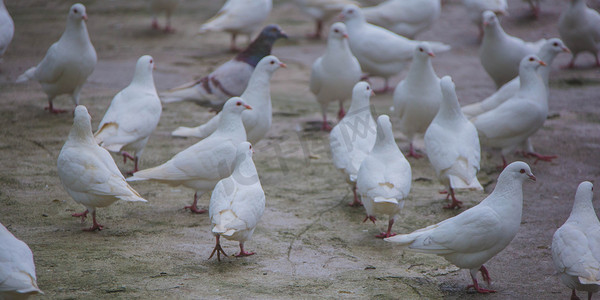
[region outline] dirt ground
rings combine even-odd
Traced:
[[[304,39],[314,26],[291,1],[276,1],[269,23],[279,23],[291,39],[277,42],[273,52],[289,66],[276,72],[271,83],[275,122],[267,138],[257,144],[254,158],[267,198],[266,211],[247,249],[258,254],[244,258],[207,259],[214,245],[208,215],[194,215],[182,209],[192,201],[193,190],[146,182],[132,184],[150,202],[146,203],[118,203],[98,211],[99,221],[106,226],[103,231],[91,233],[80,230],[88,226],[70,215],[85,209],[68,197],[57,176],[56,159],[72,124],[72,114],[51,115],[43,109],[47,100],[38,83],[13,84],[17,76],[40,61],[49,46],[60,37],[71,1],[8,0],[6,4],[15,21],[16,33],[0,69],[0,222],[31,247],[35,258],[39,285],[48,299],[147,298],[215,298],[238,299],[337,298],[415,299],[419,298],[566,299],[571,293],[555,276],[550,253],[551,236],[569,215],[576,186],[583,180],[596,180],[600,175],[600,76],[591,56],[581,56],[577,63],[582,69],[559,70],[570,58],[565,53],[556,58],[550,80],[550,118],[532,140],[539,152],[560,156],[554,162],[531,165],[538,182],[524,184],[524,209],[521,229],[511,244],[487,264],[496,294],[485,296],[465,292],[470,276],[439,257],[407,253],[373,236],[388,225],[384,216],[376,225],[362,222],[365,210],[348,207],[352,193],[330,160],[327,134],[314,130],[319,118],[319,107],[307,88],[311,63],[324,52],[324,42]],[[88,106],[95,129],[114,95],[129,83],[137,57],[150,53],[156,60],[155,82],[161,91],[207,73],[234,55],[227,52],[229,36],[224,34],[194,35],[199,25],[225,2],[182,0],[172,22],[178,32],[168,35],[151,31],[146,0],[118,1],[83,1],[89,14],[88,29],[98,55],[98,65],[82,91],[81,104]],[[454,48],[432,60],[439,77],[452,74],[462,105],[480,100],[494,91],[494,85],[479,64],[476,28],[466,21],[464,11],[458,0],[446,1],[440,20],[419,38],[446,42]],[[461,211],[443,211],[444,196],[427,159],[410,159],[414,180],[409,200],[393,231],[405,233],[456,215]],[[169,133],[179,125],[194,126],[208,120],[212,113],[191,103],[164,104],[161,122],[147,145],[140,167],[156,166],[196,142],[192,139],[174,139]],[[556,22],[567,1],[543,0],[540,20],[530,19],[525,1],[509,0],[510,15],[501,19],[506,32],[530,40],[558,36]],[[479,180],[487,186],[485,192],[463,192],[458,196],[471,208],[493,189],[497,175],[498,153],[484,150]],[[372,98],[374,114],[390,113],[391,93]],[[58,108],[72,107],[70,98],[64,96],[54,102]],[[237,243],[224,241],[224,250],[231,255],[238,251]],[[399,133],[396,140],[405,152],[408,144]],[[115,156],[122,171],[132,168]],[[199,201],[202,207],[208,207],[208,195]],[[406,71],[391,80],[396,85]],[[383,82],[375,78],[373,85],[378,89]],[[330,118],[336,115],[332,104]]]

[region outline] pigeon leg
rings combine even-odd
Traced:
[[[487,289],[480,288],[477,281],[476,276],[477,270],[474,269],[470,271],[470,273],[473,283],[472,285],[467,286],[467,290],[471,288],[474,288],[478,293],[482,293],[484,294],[489,293],[493,293],[497,292],[495,290]],[[489,279],[489,275],[486,269],[483,266],[478,270],[481,271],[485,281],[487,282]]]
[[[231,36],[230,51],[233,52],[237,52],[239,51],[236,46],[236,34],[234,33],[232,33]]]
[[[385,93],[390,90],[389,83],[389,78],[384,78],[384,86],[381,90],[375,91],[373,92],[376,93]]]
[[[457,200],[455,197],[454,191],[452,187],[451,188],[450,186],[448,195],[450,195],[452,200],[453,201],[449,204],[443,207],[443,208],[448,209],[462,208],[462,201]]]
[[[130,154],[128,152],[122,151],[121,154],[123,157],[123,163],[126,163],[127,161],[127,159],[129,159],[133,161],[135,161],[135,158]]]
[[[600,62],[597,52],[595,56],[596,63],[596,67],[600,67]]]
[[[220,254],[222,254],[226,257],[227,257],[226,253],[225,253],[220,244],[220,235],[216,235],[216,244],[208,259],[211,259],[216,252],[217,254],[217,258],[220,263]]]
[[[82,230],[85,231],[93,231],[97,230],[99,231],[103,229],[104,228],[103,225],[98,224],[96,218],[96,212],[95,210],[92,212],[93,224],[90,228],[84,229]]]
[[[153,16],[152,22],[151,24],[151,28],[155,30],[158,30],[159,28],[159,26],[156,16]]]
[[[63,113],[67,112],[67,110],[57,109],[56,110],[53,106],[53,99],[49,99],[48,102],[48,106],[44,108],[46,109],[44,110],[48,110],[50,113],[55,114]]]
[[[574,289],[573,288],[570,300],[580,300],[580,299],[576,294],[576,290]]]
[[[376,221],[376,217],[367,215],[363,221],[363,223],[367,221],[367,220],[371,220],[373,223],[374,225]]]
[[[307,34],[307,36],[308,38],[320,40],[322,36],[321,36],[323,24],[323,21],[321,20],[316,20],[315,23],[315,32],[312,34]]]
[[[422,155],[417,153],[416,152],[414,149],[413,144],[414,143],[410,142],[409,147],[409,151],[408,155],[405,156],[410,157],[414,157],[412,158],[418,159],[422,157]]]
[[[321,128],[322,131],[330,132],[332,129],[331,125],[327,122],[327,118],[326,107],[322,107],[322,111],[323,121]]]
[[[356,191],[356,187],[354,184],[352,188],[354,198],[353,202],[349,204],[349,206],[354,207],[359,207],[364,205],[362,203],[358,196],[357,192]]]
[[[497,165],[496,168],[501,171],[502,170],[504,170],[507,166],[508,164],[507,163],[504,155],[501,155],[502,160],[502,164],[501,165]]]
[[[542,161],[551,162],[553,158],[554,159],[558,157],[555,155],[543,155],[533,152],[527,152],[528,157],[529,156],[532,156],[536,158],[534,164],[537,164],[538,161]]]
[[[70,216],[75,217],[81,217],[81,223],[84,223],[86,218],[87,218],[87,215],[89,211],[87,210],[83,211],[85,212],[79,213],[75,213]]]
[[[382,232],[382,233],[375,236],[377,238],[388,238],[397,235],[396,233],[392,233],[391,231],[392,225],[393,227],[394,219],[392,218],[390,218],[388,225],[388,227],[387,232]]]
[[[240,242],[239,245],[240,249],[240,253],[235,255],[235,257],[241,257],[250,256],[256,254],[253,252],[246,252],[244,249],[244,247],[243,242]]]
[[[561,68],[566,69],[570,69],[574,68],[574,65],[576,54],[574,54],[573,53],[572,58],[568,64],[561,67]]]
[[[198,196],[196,192],[194,195],[194,199],[193,204],[189,206],[185,206],[184,209],[190,209],[190,211],[197,214],[201,214],[206,212],[207,211],[203,209],[199,209],[197,206]],[[218,239],[217,237],[217,241],[218,243]]]
[[[343,102],[341,101],[339,101],[339,104],[340,108],[339,106],[338,116],[338,120],[344,119],[343,118],[345,115],[346,114],[343,106]]]
[[[171,26],[171,14],[168,12],[166,16],[166,25],[164,29],[164,32],[167,33],[174,33],[175,31],[176,30],[172,27]]]

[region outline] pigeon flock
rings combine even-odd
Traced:
[[[75,3],[68,9],[63,35],[48,48],[38,65],[13,76],[14,85],[36,80],[47,97],[49,117],[56,119],[60,113],[73,113],[71,132],[64,134],[54,171],[66,193],[86,210],[70,215],[84,222],[90,213],[93,224],[83,231],[116,231],[118,221],[112,217],[100,224],[96,208],[106,208],[118,200],[151,203],[163,200],[145,192],[139,180],[161,188],[180,187],[194,200],[182,209],[210,220],[209,232],[215,237],[214,249],[205,258],[228,261],[222,238],[240,243],[237,258],[256,254],[246,249],[273,197],[262,188],[261,177],[265,169],[256,165],[253,157],[273,131],[275,118],[271,94],[272,77],[297,62],[271,55],[279,40],[316,39],[324,51],[307,67],[311,74],[303,80],[308,95],[317,101],[310,109],[321,116],[312,132],[324,136],[331,159],[330,168],[338,169],[352,192],[351,209],[364,212],[364,217],[353,221],[374,223],[385,214],[388,218],[387,229],[374,237],[365,235],[360,243],[370,243],[373,248],[391,247],[399,255],[387,265],[404,259],[404,251],[438,255],[460,269],[468,269],[472,283],[465,288],[482,294],[495,293],[486,263],[511,244],[524,220],[523,208],[529,203],[522,190],[532,181],[544,184],[533,175],[538,162],[561,164],[559,157],[535,151],[531,137],[543,129],[549,114],[551,64],[560,53],[572,54],[568,68],[575,68],[575,58],[584,51],[595,55],[595,68],[600,67],[600,13],[586,6],[586,0],[569,0],[556,24],[560,36],[529,42],[505,32],[500,19],[509,12],[506,0],[460,0],[467,21],[476,24],[480,30],[479,59],[482,74],[498,91],[462,107],[456,92],[469,87],[467,82],[454,82],[450,74],[439,74],[434,68],[435,62],[455,50],[447,43],[414,39],[434,26],[444,12],[443,0],[386,0],[369,7],[360,0],[295,0],[296,7],[316,22],[315,31],[307,36],[288,36],[283,25],[265,25],[275,5],[272,0],[228,0],[209,20],[198,20],[195,38],[201,40],[204,34],[230,35],[231,42],[220,50],[234,52],[233,57],[200,78],[160,92],[155,84],[155,57],[146,54],[138,57],[130,84],[114,95],[103,116],[91,116],[85,105],[91,102],[81,92],[97,65],[102,64],[102,48],[94,48],[94,31],[88,31],[87,22],[97,22],[83,4]],[[570,216],[552,237],[549,263],[554,265],[558,279],[571,291],[571,299],[578,299],[577,291],[586,292],[589,300],[600,288],[600,223],[592,205],[593,183],[585,180],[577,187]],[[0,299],[23,299],[42,292],[49,284],[37,282],[34,252],[0,223]],[[144,152],[151,152],[163,113],[181,101],[193,101],[198,109],[216,113],[203,121],[178,119],[179,124],[195,124],[199,126],[170,128],[170,138],[183,137],[192,142],[186,149],[167,145],[172,157],[153,165],[141,159]],[[453,214],[441,222],[432,219],[418,225],[405,223],[405,203],[412,207],[419,201],[410,191],[426,187],[422,175],[411,166],[426,159],[440,182],[434,181],[449,203],[428,209]],[[167,35],[180,31],[171,25],[182,2],[178,0],[147,0],[152,17],[151,28]],[[11,47],[15,27],[4,1],[0,0],[0,60]],[[480,196],[488,185],[479,174],[482,169],[499,171],[490,195]],[[372,106],[380,93],[390,93],[389,113],[377,113]],[[57,109],[52,102],[61,95],[71,95],[74,109]],[[540,0],[528,0],[534,20],[544,15]],[[328,121],[329,103],[337,102],[337,122]],[[456,194],[469,195],[482,200],[477,204],[459,201]],[[120,170],[117,161],[133,161],[132,171]],[[373,90],[373,77],[382,77],[385,85],[379,90]],[[400,132],[407,143],[407,151],[401,150],[396,137]],[[321,179],[323,186],[311,185],[312,192],[327,188],[330,179]],[[513,158],[520,156],[536,159],[531,165]],[[390,77],[403,76],[394,88],[390,83]],[[247,35],[247,44],[236,40],[237,35]],[[166,15],[166,24],[160,27],[158,17]],[[596,175],[579,173],[582,181]],[[203,194],[211,195],[208,204],[201,201]],[[500,166],[485,164],[502,159]],[[127,218],[144,218],[140,212]],[[96,132],[91,128],[94,121],[99,122]],[[483,162],[484,152],[493,158]],[[45,249],[37,245],[36,256]],[[48,122],[41,118],[30,122]],[[554,149],[537,149],[544,153]],[[75,238],[86,239],[87,233]]]

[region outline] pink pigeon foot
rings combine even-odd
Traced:
[[[580,298],[576,295],[576,291],[574,288],[572,291],[571,298],[569,299],[574,300],[580,300]],[[590,298],[591,300],[591,297]]]
[[[160,28],[158,23],[156,19],[153,19],[151,24],[151,28],[155,30],[159,30]]]
[[[471,288],[473,288],[479,293],[496,293],[496,291],[495,290],[487,289],[480,288],[477,281],[475,277],[471,274],[471,276],[473,283],[472,285],[467,286],[467,290]],[[482,265],[479,270],[482,274],[483,280],[489,284],[491,283],[491,279],[488,272],[486,268]]]
[[[253,252],[246,252],[244,249],[243,243],[240,242],[239,247],[240,245],[240,253],[236,254],[235,257],[241,257],[250,256],[256,254]]]
[[[537,153],[531,152],[526,152],[527,156],[532,156],[536,158],[534,164],[537,164],[538,161],[543,161],[550,162],[554,159],[558,157],[559,156],[553,155],[542,155]]]
[[[174,33],[175,31],[176,30],[172,27],[168,25],[166,26],[165,26],[164,30],[163,28],[164,33]]]
[[[356,192],[356,188],[354,185],[353,190],[354,199],[353,202],[349,204],[349,206],[354,207],[358,207],[363,206],[363,204],[359,198]]]
[[[68,111],[68,110],[59,109],[55,109],[53,106],[53,104],[50,100],[48,103],[49,103],[47,107],[43,108],[51,113],[54,114],[64,113]]]
[[[423,157],[423,155],[419,154],[415,151],[412,143],[410,143],[409,148],[409,153],[405,156],[408,157],[412,157],[416,159]]]
[[[396,233],[392,233],[391,231],[394,221],[393,217],[392,219],[391,217],[388,223],[388,227],[387,232],[382,232],[382,233],[375,236],[377,238],[388,238],[396,235]]]
[[[448,195],[451,197],[452,201],[451,203],[443,207],[445,209],[449,209],[462,208],[462,206],[463,202],[456,199],[452,188],[450,188]],[[450,198],[447,195],[446,199]]]
[[[220,240],[219,242],[220,237],[218,234],[216,237],[216,244],[208,259],[211,259],[214,255],[216,252],[218,261],[220,262],[220,255],[223,254],[226,258],[227,256],[227,255],[224,251],[220,245]]]
[[[340,108],[338,112],[338,120],[339,120],[343,119],[346,114],[346,113],[341,103],[340,104]]]
[[[376,221],[376,217],[372,216],[368,216],[368,214],[363,221],[363,223],[367,221],[367,220],[371,220],[373,223],[374,225]]]
[[[198,198],[196,192],[194,195],[194,200],[191,206],[185,206],[184,209],[188,209],[192,212],[198,214],[206,213],[208,211],[204,209],[199,209],[197,205]]]
[[[93,225],[89,228],[83,229],[83,231],[86,231],[91,232],[96,230],[100,231],[105,228],[104,227],[104,226],[97,223],[96,217],[96,213],[95,210],[92,214],[93,221]]]
[[[324,119],[322,124],[321,129],[323,131],[330,132],[332,129],[331,125],[329,125],[329,123],[325,120],[327,119]]]
[[[87,210],[81,213],[75,213],[70,216],[75,217],[81,217],[81,223],[84,223],[87,217],[87,215],[89,211]]]
[[[320,40],[322,36],[321,34],[323,25],[323,21],[321,20],[316,20],[315,25],[315,32],[311,34],[307,34],[306,37],[310,39],[313,39]]]

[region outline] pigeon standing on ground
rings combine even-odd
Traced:
[[[169,33],[174,32],[174,28],[171,25],[171,16],[173,12],[178,5],[180,0],[150,0],[150,8],[152,12],[152,22],[151,27],[156,30],[160,29],[158,22],[158,15],[162,13],[166,14],[166,24],[163,32]]]
[[[147,54],[138,59],[133,78],[129,86],[118,93],[113,99],[98,127],[98,131],[94,135],[97,142],[106,149],[112,152],[120,153],[123,157],[124,161],[128,158],[134,161],[134,172],[138,171],[138,161],[141,156],[150,136],[155,129],[159,121],[162,110],[161,103],[156,91],[153,78],[154,61],[152,57]],[[133,150],[133,156],[125,150]]]
[[[243,51],[208,75],[199,80],[193,81],[167,91],[160,94],[161,98],[164,103],[176,102],[186,100],[194,101],[199,104],[212,106],[220,109],[225,101],[232,97],[241,95],[247,87],[250,77],[259,61],[266,56],[270,55],[273,44],[280,38],[288,38],[278,25],[272,24],[265,27],[257,38]]]
[[[412,59],[414,48],[421,41],[410,40],[381,27],[367,23],[365,17],[360,8],[355,5],[346,5],[341,14],[348,31],[350,48],[352,52],[359,61],[362,71],[372,76],[379,76],[384,78],[385,82],[383,92],[389,90],[388,79],[402,71],[405,65]],[[451,47],[439,42],[428,42],[432,50],[437,53],[450,50]]]
[[[460,208],[462,203],[455,198],[454,189],[467,189],[484,190],[476,176],[480,166],[480,147],[477,129],[461,112],[452,77],[446,76],[441,79],[440,85],[443,98],[438,112],[425,133],[424,140],[428,158],[442,184],[448,187],[448,195],[452,200],[451,204],[444,207],[449,209]]]
[[[475,103],[462,107],[463,113],[469,118],[479,115],[496,107],[512,97],[518,92],[520,85],[520,78],[517,76],[503,86],[490,96],[480,102]],[[545,85],[547,94],[549,92],[549,76],[552,63],[557,55],[563,52],[570,53],[570,51],[559,38],[550,38],[541,48],[537,55],[541,60],[545,62],[547,66],[538,68],[538,73],[541,77]]]
[[[238,145],[234,169],[230,176],[219,181],[212,192],[209,209],[209,215],[211,222],[213,235],[216,237],[216,244],[209,258],[210,259],[216,252],[218,261],[220,261],[220,254],[226,255],[220,244],[220,237],[239,242],[240,252],[234,256],[238,257],[249,256],[255,254],[254,252],[247,252],[244,248],[244,242],[250,239],[255,229],[263,214],[265,207],[265,195],[260,182],[255,165],[252,159],[253,150],[252,145],[248,142],[243,142]]]
[[[175,155],[170,160],[159,166],[139,171],[126,180],[131,181],[137,181],[150,180],[168,184],[172,186],[182,185],[195,190],[193,205],[184,207],[195,213],[203,213],[207,210],[197,208],[197,201],[205,193],[213,190],[218,181],[231,175],[238,145],[246,140],[246,135],[241,117],[243,110],[253,109],[238,97],[233,97],[226,102],[223,108],[218,128],[209,136]]]
[[[542,80],[536,70],[541,66],[547,65],[535,55],[528,55],[521,60],[519,73],[520,81],[520,89],[515,95],[494,109],[486,112],[471,119],[478,131],[481,144],[488,147],[501,148],[503,164],[506,165],[505,155],[506,155],[527,141],[527,139],[541,128],[548,115],[548,105],[546,89]],[[535,157],[539,160],[550,161],[556,156],[546,156],[535,153],[525,153]]]
[[[418,133],[423,135],[431,122],[438,112],[442,99],[442,95],[440,87],[440,80],[437,76],[432,66],[430,58],[435,56],[430,47],[427,43],[420,43],[414,48],[413,59],[406,78],[399,83],[393,93],[394,112],[400,117],[399,130],[406,136],[409,141],[409,150],[408,157],[420,158],[422,156],[416,153],[413,146],[414,135]]]
[[[413,39],[420,33],[430,28],[434,22],[438,19],[441,13],[441,0],[388,0],[378,5],[371,7],[366,7],[362,9],[367,21],[372,24],[383,27],[397,34],[408,38]]]
[[[542,39],[534,43],[524,42],[522,39],[508,35],[504,32],[496,15],[491,11],[484,11],[483,16],[484,36],[479,53],[479,57],[482,65],[487,73],[494,81],[498,89],[506,83],[517,76],[519,71],[519,62],[527,55],[537,53],[546,40]]]
[[[268,17],[272,8],[272,0],[228,0],[217,13],[217,14],[202,24],[198,32],[200,34],[208,32],[227,32],[231,34],[231,38],[230,51],[239,51],[236,47],[236,36],[239,34],[247,35],[249,44],[251,36],[263,23]]]
[[[0,0],[0,60],[1,60],[9,45],[12,40],[14,33],[14,23],[4,4],[4,0]]]
[[[345,114],[343,103],[346,99],[350,98],[352,94],[352,89],[356,83],[360,80],[361,74],[361,69],[359,63],[350,50],[348,43],[348,37],[345,24],[339,22],[332,25],[329,33],[326,51],[324,55],[320,57],[313,63],[310,80],[310,90],[315,96],[321,107],[323,121],[321,129],[325,131],[330,131],[331,127],[327,121],[327,110],[329,103],[336,100],[339,101],[338,119],[342,119]]]
[[[81,217],[83,222],[90,211],[93,218],[93,226],[83,231],[103,230],[103,226],[96,222],[96,207],[106,207],[118,200],[148,202],[128,184],[116,165],[109,152],[97,144],[92,134],[91,123],[91,118],[85,106],[80,105],[75,108],[73,126],[65,143],[60,152],[57,162],[58,176],[68,194],[77,202],[85,206],[86,210],[82,213],[73,214],[72,217]]]
[[[580,53],[585,52],[590,52],[595,58],[597,67],[600,67],[600,61],[598,55],[600,48],[600,14],[587,6],[585,0],[571,0],[567,9],[561,14],[558,25],[558,31],[562,39],[572,52],[572,58],[570,62],[566,67],[573,68],[576,56]]]
[[[323,23],[330,19],[335,15],[340,13],[344,6],[348,4],[356,4],[356,2],[351,0],[295,0],[295,3],[307,14],[315,20],[315,32],[309,35],[310,38],[320,39],[322,35]]]
[[[274,72],[281,67],[287,67],[284,63],[280,62],[278,58],[274,56],[265,56],[258,64],[249,81],[248,86],[244,92],[240,97],[249,105],[254,108],[251,110],[247,110],[242,113],[242,120],[247,136],[247,140],[254,145],[260,141],[267,133],[271,127],[272,119],[272,108],[270,92],[270,81]],[[207,137],[217,129],[222,112],[220,112],[206,123],[197,127],[192,128],[186,127],[180,127],[172,132],[173,136],[185,137],[189,136],[203,139]]]
[[[491,279],[487,270],[483,264],[500,252],[513,240],[520,226],[522,214],[523,198],[522,184],[526,179],[537,180],[526,163],[518,161],[510,164],[500,174],[494,191],[479,204],[467,210],[456,216],[422,229],[417,230],[409,234],[404,234],[385,239],[389,242],[398,243],[408,251],[440,255],[451,263],[462,269],[469,269],[473,284],[466,288],[473,288],[480,293],[494,293],[494,290],[481,288],[478,283],[476,276],[479,270],[482,274],[483,280],[490,284]]]
[[[462,3],[466,10],[468,16],[472,23],[478,27],[479,33],[478,38],[480,41],[483,37],[484,32],[483,27],[482,13],[488,10],[493,12],[498,15],[508,15],[508,6],[506,0],[462,0]]]
[[[537,19],[539,16],[541,9],[541,8],[540,4],[541,0],[523,0],[526,1],[530,5],[532,14],[533,14],[533,17]]]
[[[53,108],[53,102],[54,98],[63,94],[70,94],[76,107],[79,103],[79,98],[81,89],[88,77],[94,70],[97,60],[96,52],[90,40],[85,23],[87,16],[85,6],[78,3],[71,6],[67,19],[66,28],[60,39],[49,48],[43,60],[35,67],[30,68],[23,74],[18,77],[16,81],[18,83],[33,79],[37,80],[48,97],[49,106],[46,108],[52,113],[60,113],[66,111]]]
[[[599,221],[592,204],[593,196],[593,186],[591,182],[585,181],[578,186],[572,210],[570,215],[566,222],[554,233],[552,244],[552,256],[555,268],[562,283],[572,290],[572,294],[571,299],[579,299],[576,294],[576,290],[588,292],[588,299],[592,298],[593,293],[597,292],[600,288],[600,221]]]
[[[335,167],[344,173],[346,182],[350,185],[354,196],[353,201],[349,206],[361,206],[362,204],[357,194],[356,187],[356,182],[358,171],[362,162],[372,149],[375,143],[377,130],[375,121],[372,116],[370,106],[370,98],[373,93],[369,84],[365,82],[358,82],[353,89],[352,101],[347,115],[334,127],[329,136],[330,146],[332,154],[332,159]]]
[[[0,223],[0,299],[26,299],[30,296],[37,294],[44,294],[37,285],[37,281],[33,254],[27,244],[17,238]]]
[[[388,229],[375,237],[386,238],[395,235],[395,233],[390,232],[394,222],[404,205],[404,202],[410,191],[411,185],[411,166],[402,153],[396,144],[392,130],[392,125],[387,115],[380,115],[377,120],[377,132],[376,141],[372,149],[368,155],[363,161],[359,169],[357,177],[357,190],[360,195],[367,214],[363,222],[370,220],[375,223],[376,219],[376,215],[385,214],[389,216]]]

